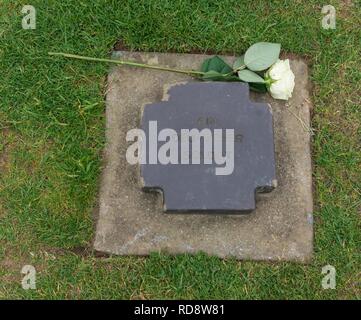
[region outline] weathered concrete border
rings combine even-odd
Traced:
[[[275,144],[278,185],[277,189],[269,195],[259,199],[256,210],[248,216],[166,214],[162,212],[161,199],[158,195],[141,191],[136,167],[128,164],[125,158],[126,144],[125,135],[129,129],[139,127],[141,105],[161,100],[163,96],[163,87],[179,81],[192,80],[187,76],[166,72],[125,67],[113,67],[108,77],[107,104],[107,143],[104,154],[104,167],[101,182],[99,205],[99,213],[94,248],[98,251],[122,255],[145,255],[155,251],[164,251],[174,254],[203,252],[221,257],[234,257],[238,259],[267,260],[284,260],[309,262],[313,252],[312,179],[309,124],[311,106],[308,91],[308,66],[302,60],[291,60],[291,66],[296,76],[296,85],[293,97],[287,104],[274,100],[266,94],[251,94],[253,100],[271,103],[274,116]],[[169,54],[130,52],[116,52],[125,59],[187,69],[198,69],[200,64],[208,56],[195,54]],[[226,57],[230,62],[235,58]]]

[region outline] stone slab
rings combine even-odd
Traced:
[[[277,188],[271,193],[257,199],[257,208],[250,215],[223,215],[167,214],[163,212],[162,199],[158,194],[142,192],[139,176],[139,167],[128,165],[125,155],[128,144],[125,138],[128,130],[140,127],[140,109],[146,104],[153,103],[161,100],[163,96],[163,88],[178,82],[193,80],[187,76],[168,72],[140,69],[129,67],[112,67],[108,77],[108,86],[106,98],[106,136],[107,142],[104,152],[103,169],[99,197],[99,209],[94,246],[97,251],[120,255],[147,255],[152,252],[162,251],[173,254],[205,252],[222,258],[229,257],[251,260],[281,260],[309,262],[313,251],[313,225],[312,174],[310,150],[310,134],[309,127],[311,106],[308,90],[308,67],[302,60],[291,60],[291,67],[295,74],[296,87],[293,96],[287,103],[273,99],[267,94],[250,93],[254,101],[270,103],[273,111],[274,124]],[[187,69],[198,69],[207,55],[128,52],[116,52],[115,54],[125,59],[166,66]],[[230,63],[235,57],[225,57]]]
[[[217,82],[190,81],[185,83],[177,83],[166,90],[162,101],[144,106],[142,111],[141,128],[145,134],[143,162],[140,173],[145,190],[162,192],[164,211],[171,213],[188,212],[214,214],[235,214],[248,213],[255,209],[256,192],[272,191],[276,184],[272,109],[269,104],[250,101],[248,84],[236,82]],[[155,130],[155,137],[171,130],[167,142],[155,142],[150,136]],[[172,144],[172,163],[164,163],[171,158],[169,150],[168,159],[164,159],[164,144],[166,148]],[[208,138],[204,139],[194,134],[190,140],[186,130],[205,134]],[[217,164],[215,154],[216,152],[227,159],[225,163]],[[150,155],[151,146],[157,159],[160,153],[162,162]],[[221,141],[220,151],[214,147],[217,141]],[[199,163],[194,162],[198,153]],[[210,143],[206,148],[204,141]]]

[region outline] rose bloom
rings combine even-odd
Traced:
[[[294,90],[295,80],[294,82],[295,77],[290,67],[289,59],[284,60],[279,60],[271,66],[271,68],[267,71],[266,76],[266,83],[268,83],[268,89],[272,97],[276,99],[287,100],[292,96],[293,88]]]

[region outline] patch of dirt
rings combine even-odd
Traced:
[[[0,261],[0,268],[2,275],[0,275],[0,281],[6,283],[20,281],[21,277],[21,270],[24,265],[29,264],[29,259],[24,255],[20,253],[20,250],[13,248],[9,244],[4,241],[0,241],[0,245],[4,250],[2,259]]]
[[[22,268],[26,265],[30,265],[34,266],[37,274],[47,273],[47,265],[49,261],[57,260],[57,256],[50,251],[41,247],[40,248],[36,248],[32,251],[25,251],[21,249],[21,247],[12,245],[11,243],[4,241],[0,241],[0,245],[4,250],[1,258],[0,259],[0,283],[13,283],[15,282],[20,284],[21,280],[24,276],[21,272]]]
[[[341,0],[341,3],[346,6],[353,6],[354,5],[352,0]]]
[[[2,177],[7,173],[9,172],[10,166],[10,158],[9,154],[12,147],[12,143],[10,141],[10,137],[11,133],[10,129],[6,128],[0,130],[0,191],[3,187],[1,181],[1,177]],[[6,213],[4,208],[3,205],[3,200],[4,199],[0,198],[0,218],[4,217]]]
[[[114,44],[113,49],[115,51],[128,51],[129,49],[129,48],[122,39],[120,39]]]
[[[337,27],[337,18],[346,19],[354,15],[355,14],[357,14],[355,10],[357,8],[355,8],[358,4],[351,0],[341,0],[339,8],[336,8],[336,29]]]
[[[71,253],[80,257],[84,257],[85,258],[89,257],[102,258],[109,258],[110,256],[109,254],[100,252],[93,250],[91,246],[86,246],[88,247],[74,247],[66,249],[64,248],[52,248],[50,247],[45,249],[48,253],[54,255],[54,256],[67,254]]]
[[[8,171],[9,167],[9,157],[10,141],[9,143],[10,130],[6,128],[0,131],[0,173],[3,174],[3,173]]]

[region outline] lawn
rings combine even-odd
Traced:
[[[323,1],[301,1],[177,0],[125,1],[98,0],[26,1],[0,0],[0,298],[59,299],[99,298],[104,299],[153,299],[158,298],[215,299],[361,299],[360,219],[361,205],[361,71],[361,3],[354,1],[327,1],[336,7],[337,23],[335,31],[321,29]],[[107,65],[48,57],[48,51],[61,51],[97,57],[109,57],[114,45],[120,41],[129,49],[147,51],[242,53],[252,44],[259,41],[280,42],[285,52],[303,56],[309,62],[313,86],[312,97],[314,106],[312,124],[315,134],[313,138],[315,229],[314,258],[311,264],[243,262],[224,260],[200,254],[195,256],[183,255],[174,257],[162,254],[154,254],[148,258],[100,256],[91,250],[94,228],[93,214],[96,203],[104,137],[104,121]],[[21,267],[26,264],[34,265],[37,271],[37,290],[24,290],[21,286]],[[36,30],[23,30],[21,7],[30,2],[37,10]],[[322,266],[333,265],[337,272],[337,289],[321,289]]]

